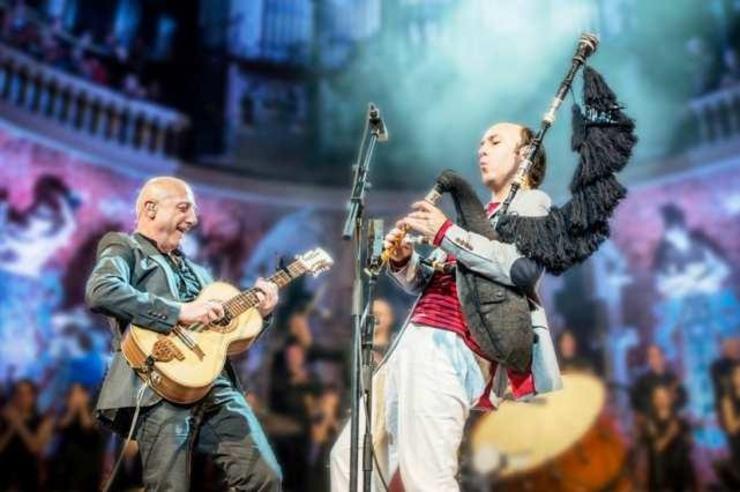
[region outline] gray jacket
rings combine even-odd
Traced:
[[[441,262],[449,253],[469,268],[499,283],[519,288],[527,294],[531,311],[531,323],[536,336],[536,342],[533,347],[532,365],[535,387],[539,394],[558,389],[562,386],[559,370],[545,311],[537,294],[537,290],[543,269],[520,253],[514,245],[488,239],[478,234],[467,231],[454,224],[447,231],[439,247],[432,252],[429,259]],[[401,287],[409,293],[421,294],[433,274],[433,270],[415,251],[410,260],[402,269],[392,272],[392,276]],[[546,215],[551,205],[551,201],[548,195],[538,190],[520,190],[510,206],[509,213],[516,213],[525,216],[539,216]]]
[[[98,418],[118,431],[124,431],[128,426],[128,411],[119,416],[118,410],[135,407],[137,393],[144,384],[127,363],[120,350],[121,333],[131,324],[167,334],[176,325],[180,310],[175,273],[162,253],[152,243],[124,233],[108,233],[100,241],[97,251],[97,261],[86,285],[86,302],[91,311],[107,315],[111,329],[114,354],[101,388],[96,407]],[[211,275],[203,268],[186,259],[203,287],[214,281]],[[163,399],[150,389],[146,388],[142,402],[143,407],[151,406]],[[233,383],[241,390],[241,386],[231,364],[226,362],[226,371]]]

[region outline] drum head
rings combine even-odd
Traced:
[[[562,390],[538,396],[527,402],[504,401],[499,408],[480,420],[475,428],[471,437],[473,460],[479,472],[486,473],[495,471],[498,476],[503,478],[530,471],[561,455],[578,442],[594,424],[604,405],[606,394],[604,385],[593,376],[586,374],[569,374],[562,376],[563,386]]]

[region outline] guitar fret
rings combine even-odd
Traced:
[[[282,272],[279,272],[274,275],[267,280],[272,282],[275,283],[278,287],[282,287],[282,285],[284,281],[283,277]]]
[[[275,274],[271,279],[271,280],[275,282],[278,287],[282,287],[286,285],[290,282],[291,278],[284,270],[281,270]]]
[[[256,293],[253,289],[249,289],[240,293],[224,303],[232,317],[236,317],[259,304],[259,299]],[[303,274],[308,270],[299,261],[295,261],[280,271],[278,271],[266,280],[273,282],[280,288],[284,287],[296,278]]]

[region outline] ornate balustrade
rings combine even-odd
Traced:
[[[693,142],[701,146],[721,142],[740,137],[740,82],[732,86],[720,89],[703,96],[693,99],[689,104],[690,114],[698,134]]]
[[[187,116],[171,109],[148,102],[129,98],[117,92],[50,67],[10,47],[0,44],[0,106],[3,110],[2,115],[9,119],[19,110],[27,114],[19,115],[24,123],[41,123],[53,126],[50,133],[56,138],[63,134],[94,144],[97,153],[105,146],[106,154],[120,152],[142,158],[154,158],[158,160],[175,160],[181,153],[183,140],[186,136],[190,126]]]

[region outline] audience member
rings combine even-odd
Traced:
[[[740,361],[735,361],[729,373],[729,383],[726,391],[722,393],[719,409],[720,422],[726,434],[729,446],[730,456],[726,462],[720,465],[718,474],[726,487],[731,490],[740,490]]]
[[[330,386],[324,389],[316,405],[313,409],[311,417],[310,438],[307,460],[307,473],[308,479],[306,492],[321,492],[329,490],[329,480],[328,465],[329,453],[338,433],[339,427],[340,394],[336,387]]]
[[[311,417],[311,411],[315,408],[317,396],[321,393],[321,384],[316,376],[309,369],[306,359],[306,351],[303,345],[296,341],[291,341],[282,352],[283,364],[284,369],[273,374],[270,406],[272,411],[283,416],[288,417],[299,425],[300,432],[277,436],[273,436],[274,446],[279,461],[291,469],[291,473],[284,476],[283,484],[285,491],[297,491],[302,490],[306,483],[309,436]]]
[[[632,407],[638,420],[650,414],[653,389],[657,386],[661,385],[670,389],[672,393],[672,401],[677,411],[686,404],[687,398],[685,389],[676,376],[668,367],[662,349],[658,346],[653,344],[647,348],[647,370],[635,381],[630,390]]]
[[[98,488],[100,483],[103,460],[104,437],[99,430],[93,415],[90,395],[83,385],[79,383],[74,383],[69,390],[65,407],[56,425],[58,442],[52,465],[52,489],[57,490],[94,490]]]
[[[324,361],[334,362],[340,364],[344,363],[346,354],[344,349],[337,349],[329,347],[315,341],[311,330],[310,321],[311,315],[314,309],[311,296],[304,292],[291,306],[287,306],[282,310],[281,317],[288,319],[285,322],[287,328],[288,338],[286,345],[289,345],[294,342],[301,346],[305,351],[305,355],[307,362]]]
[[[568,329],[564,329],[557,338],[557,353],[559,366],[562,373],[579,372],[593,372],[593,366],[589,360],[579,354],[578,342],[573,332]]]
[[[127,48],[116,39],[115,35],[109,34],[102,43],[96,43],[91,31],[85,30],[78,37],[65,31],[60,17],[45,19],[40,13],[31,9],[22,1],[17,1],[11,6],[0,4],[0,12],[3,16],[3,23],[0,32],[0,39],[51,66],[77,75],[97,84],[113,87],[120,90],[131,98],[148,98],[149,87],[158,91],[157,97],[161,96],[161,89],[155,85],[141,83],[140,78],[147,68],[147,51],[145,43],[139,38],[135,44],[136,58],[132,59]]]
[[[740,82],[740,63],[737,52],[731,47],[727,47],[723,52],[722,58],[723,64],[723,72],[720,81],[720,87],[724,88],[734,86]]]
[[[733,368],[740,360],[740,337],[735,336],[733,337],[727,337],[722,340],[720,357],[711,364],[710,369],[714,392],[715,401],[719,413],[719,408],[724,395],[731,390],[731,373]]]
[[[705,39],[699,35],[695,35],[687,41],[685,62],[692,70],[692,78],[691,83],[694,96],[699,96],[715,88],[718,82],[719,61],[715,55],[714,47]]]
[[[688,423],[676,413],[675,390],[666,384],[658,384],[653,386],[650,395],[650,409],[647,417],[643,435],[643,441],[648,449],[648,485],[650,491],[669,491],[682,492],[694,490],[696,482],[691,457],[691,433]]]
[[[374,301],[373,306],[373,315],[375,319],[375,324],[373,336],[373,351],[374,361],[376,365],[382,360],[390,346],[394,333],[394,326],[395,318],[392,307],[388,301],[379,298]]]
[[[26,491],[40,490],[41,485],[41,456],[52,435],[53,427],[53,422],[50,417],[42,416],[37,409],[37,389],[34,383],[28,380],[19,380],[13,385],[8,403],[4,406],[0,420],[0,486],[0,490],[11,490],[16,489]]]

